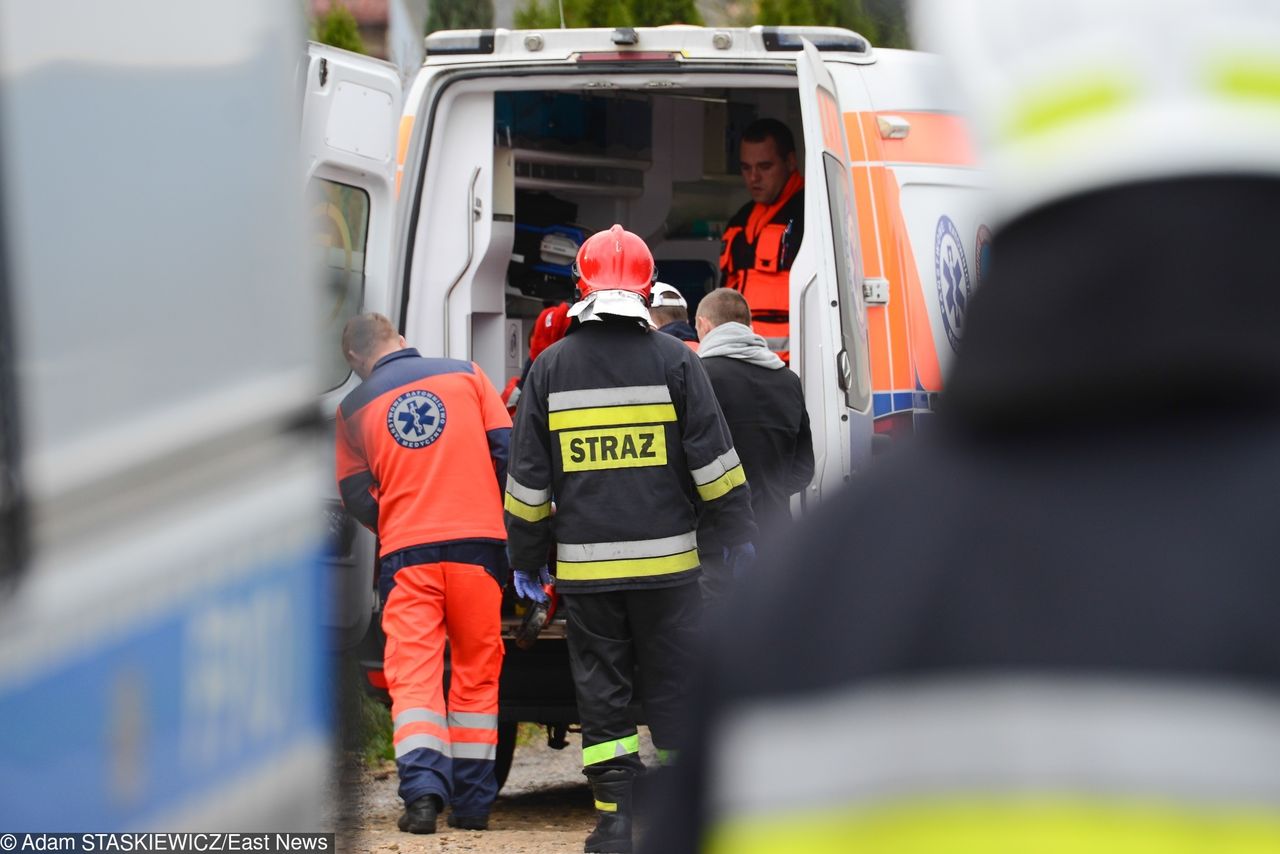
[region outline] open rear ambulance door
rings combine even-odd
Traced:
[[[792,367],[800,373],[813,431],[816,471],[805,500],[826,497],[869,463],[873,425],[871,377],[868,356],[866,316],[846,138],[835,84],[817,49],[806,40],[796,62],[803,121],[805,196],[805,239],[791,271]]]
[[[377,311],[391,316],[390,281],[396,258],[393,249],[396,200],[397,131],[402,103],[402,82],[397,68],[389,63],[310,42],[305,73],[301,137],[314,275],[323,292],[320,340],[325,412],[333,413],[341,400],[359,381],[348,369],[340,347],[341,330],[349,318],[363,311]],[[335,500],[327,504],[331,538],[330,628],[334,644],[344,649],[358,643],[366,631],[374,605],[370,561],[375,553],[373,535],[345,515]]]

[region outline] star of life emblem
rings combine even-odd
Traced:
[[[428,446],[439,438],[445,426],[446,414],[443,402],[433,393],[422,390],[413,390],[405,393],[396,398],[389,408],[387,416],[387,427],[393,438],[405,448],[416,449]]]

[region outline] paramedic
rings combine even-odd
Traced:
[[[994,266],[975,296],[934,435],[880,466],[797,528],[787,559],[742,598],[740,623],[768,628],[721,639],[709,660],[683,777],[652,840],[654,852],[882,851],[1280,851],[1280,581],[1274,499],[1280,471],[1280,292],[1274,283],[1276,211],[1280,209],[1280,117],[1275,96],[1280,4],[1224,0],[1205,29],[1197,0],[1128,5],[1082,0],[1065,16],[1058,0],[921,0],[916,6],[924,46],[950,48],[954,79],[966,84],[989,145]]]
[[[745,299],[736,291],[722,287],[705,296],[698,305],[696,323],[702,343],[700,355],[728,425],[750,487],[753,513],[762,541],[785,531],[791,521],[790,496],[808,486],[815,469],[810,425],[799,377],[785,367],[781,359],[767,348],[762,338],[752,331],[750,313]],[[710,599],[726,594],[731,583],[717,558],[723,552],[712,531],[700,531],[699,546],[704,556],[703,592]]]
[[[497,737],[498,685],[504,650],[500,635],[500,606],[506,571],[500,483],[504,480],[511,422],[487,376],[473,362],[421,358],[380,314],[354,316],[344,328],[342,350],[362,383],[341,402],[336,423],[337,475],[343,503],[351,514],[377,534],[380,542],[380,588],[383,604],[382,627],[387,638],[384,668],[391,697],[399,793],[407,808],[398,823],[403,832],[434,833],[438,811],[451,802],[450,826],[484,830],[497,789],[494,765]],[[452,672],[448,703],[441,694],[446,636],[451,650]]]
[[[794,137],[788,127],[777,119],[763,118],[753,122],[744,130],[739,149],[742,176],[752,200],[731,218],[724,234],[721,258],[722,284],[743,294],[750,306],[754,329],[784,361],[789,361],[789,273],[804,232],[804,182],[797,165]]]
[[[653,326],[661,332],[675,337],[685,342],[688,347],[695,352],[699,350],[698,336],[688,317],[688,303],[677,288],[661,282],[655,282],[650,297],[650,315]]]
[[[656,747],[665,752],[684,742],[677,723],[683,718],[691,651],[700,616],[697,504],[742,566],[754,557],[749,488],[707,377],[696,355],[678,339],[651,330],[648,301],[654,276],[654,260],[642,239],[617,225],[584,241],[575,264],[580,298],[569,311],[580,324],[533,363],[517,413],[505,502],[515,587],[520,596],[542,601],[546,555],[555,542],[556,584],[567,614],[570,658],[582,723],[584,771],[593,789],[598,825],[586,840],[586,852],[631,851],[632,784],[641,769],[636,727],[628,711],[640,677],[640,701]],[[557,505],[552,528],[551,501]]]

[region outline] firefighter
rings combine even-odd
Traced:
[[[337,475],[343,503],[350,513],[379,536],[382,625],[386,638],[384,669],[391,698],[399,792],[406,806],[398,828],[413,833],[434,833],[438,811],[451,802],[450,826],[483,831],[497,790],[495,771],[499,677],[504,651],[500,635],[500,604],[507,571],[500,484],[504,482],[511,423],[497,392],[474,362],[422,358],[381,314],[367,314],[350,319],[343,333],[343,354],[363,382],[342,401],[337,414]],[[452,673],[447,705],[441,689],[446,636],[450,645]]]
[[[753,328],[784,361],[789,362],[789,272],[803,237],[804,225],[804,183],[802,174],[798,171],[794,138],[789,128],[777,119],[763,118],[750,123],[742,134],[739,151],[742,176],[752,201],[741,208],[730,220],[724,234],[720,266],[723,286],[730,287],[742,293],[751,307]]]
[[[660,282],[655,282],[650,295],[650,316],[652,325],[660,332],[673,336],[685,342],[688,347],[696,353],[699,349],[699,339],[696,331],[689,321],[688,304],[681,292],[673,286]]]
[[[746,568],[754,554],[749,488],[708,379],[696,355],[678,339],[651,330],[647,303],[656,268],[644,240],[616,225],[585,240],[575,263],[580,298],[569,311],[579,325],[532,364],[516,419],[505,504],[516,592],[540,602],[549,576],[544,562],[553,542],[556,550],[556,584],[567,616],[570,659],[582,724],[584,771],[592,786],[599,821],[584,845],[587,852],[630,852],[632,782],[642,768],[635,725],[627,709],[635,695],[634,674],[643,686],[639,699],[657,749],[668,752],[683,741],[678,725],[686,695],[690,653],[700,609],[697,532],[699,505],[718,528],[730,561]]]
[[[920,38],[953,47],[954,78],[965,83],[990,146],[992,268],[974,297],[935,431],[802,523],[780,563],[739,606],[740,625],[768,629],[721,639],[710,656],[686,768],[647,850],[655,852],[906,851],[1280,852],[1280,581],[1275,499],[1280,469],[1280,293],[1276,285],[1276,213],[1280,206],[1280,4],[1223,0],[1206,17],[1199,2],[1076,2],[1067,15],[1058,0],[937,0],[918,3]],[[938,256],[938,276],[963,287],[958,242]]]

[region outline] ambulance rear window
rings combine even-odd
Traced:
[[[361,311],[365,271],[365,254],[370,207],[369,197],[362,189],[318,178],[312,184],[309,199],[309,227],[315,258],[315,271],[322,294],[320,302],[322,315],[321,354],[323,389],[333,389],[343,384],[351,372],[341,351],[341,334],[347,320]]]

